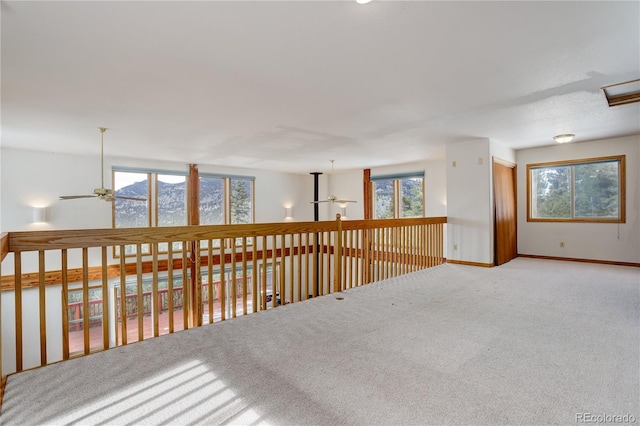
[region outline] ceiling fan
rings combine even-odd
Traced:
[[[107,128],[99,127],[101,134],[101,187],[94,189],[93,194],[89,195],[82,195],[60,196],[60,200],[65,200],[87,198],[97,198],[105,201],[112,202],[118,199],[124,199],[138,201],[146,201],[146,198],[120,196],[114,195],[112,189],[105,188],[104,183],[104,134]]]
[[[343,205],[349,203],[355,203],[358,201],[352,200],[347,200],[338,198],[336,195],[329,195],[326,200],[321,200],[311,201],[310,203],[314,204],[330,202],[331,203],[337,203]],[[331,162],[331,168],[330,181],[331,183],[331,178],[333,174],[334,166],[334,161],[336,160],[330,160]]]

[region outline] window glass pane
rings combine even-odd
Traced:
[[[253,223],[252,200],[253,202],[253,181],[241,179],[231,179],[231,224],[242,224]]]
[[[531,215],[535,218],[571,218],[571,167],[567,166],[557,166],[555,167],[544,167],[531,169],[531,182],[532,186],[531,191]]]
[[[223,178],[216,178],[200,177],[200,186],[199,190],[200,194],[200,224],[207,225],[215,225],[224,223],[224,201]]]
[[[113,186],[115,195],[124,197],[143,198],[148,201],[141,201],[117,198],[114,200],[115,228],[147,227],[150,225],[149,198],[149,173],[129,172],[114,171],[113,176],[114,181]],[[125,255],[135,255],[137,250],[135,245],[125,245]],[[151,247],[147,244],[141,245],[141,252],[145,254],[149,253]],[[120,256],[120,247],[116,246],[114,253],[115,256]]]
[[[407,178],[400,181],[401,192],[400,217],[404,218],[413,217],[419,217],[423,216],[423,189],[422,178]]]
[[[186,205],[186,176],[170,175],[164,175],[158,174],[157,177],[157,226],[181,226],[187,224]]]
[[[116,196],[121,196],[147,199],[147,202],[125,199],[115,199],[115,228],[141,227],[145,227],[149,226],[149,196],[148,173],[121,172],[117,171],[114,174],[114,191]]]
[[[393,218],[394,215],[393,210],[393,180],[376,180],[373,185],[374,191],[374,219],[380,219]]]
[[[584,218],[590,217],[607,218],[619,218],[618,208],[619,202],[619,178],[618,173],[619,165],[618,161],[610,162],[578,164],[574,166],[575,170],[575,217]]]

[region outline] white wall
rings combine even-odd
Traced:
[[[1,139],[0,142],[0,188],[2,188],[2,158]],[[1,190],[0,193],[0,234],[2,231],[2,203]]]
[[[91,194],[94,188],[100,187],[100,156],[86,156],[8,149],[3,149],[1,174],[2,220],[1,228],[6,231],[46,229],[67,229],[110,228],[112,221],[111,204],[93,199],[59,200],[59,195]],[[216,167],[208,165],[198,165],[200,172],[221,173],[256,176],[256,222],[284,222],[286,204],[302,207],[294,209],[294,219],[301,219],[308,215],[303,201],[312,200],[312,185],[310,177],[301,179],[301,175],[247,169]],[[105,186],[111,187],[111,165],[167,170],[188,171],[188,164],[165,162],[154,162],[137,159],[105,157]],[[44,224],[32,224],[32,206],[47,206],[48,222]]]
[[[524,254],[623,262],[640,263],[640,135],[588,142],[558,145],[542,148],[522,150],[517,152],[518,175],[518,253]],[[626,154],[626,223],[622,224],[526,222],[526,164],[591,158]],[[560,248],[560,242],[564,242],[566,247]]]
[[[447,259],[474,263],[489,264],[493,263],[492,235],[493,233],[492,216],[491,185],[491,148],[489,139],[481,139],[446,145],[446,159],[447,215],[448,219],[447,230]]]

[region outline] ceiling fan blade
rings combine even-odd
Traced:
[[[310,203],[314,204],[321,203],[331,202],[331,200],[320,200],[318,201],[311,201]]]
[[[335,202],[340,204],[353,203],[357,203],[357,201],[353,200],[346,200],[338,199],[333,202]]]
[[[112,199],[122,199],[138,201],[147,201],[147,199],[145,198],[130,197],[124,196],[113,196]]]
[[[59,198],[62,200],[76,199],[87,198],[93,198],[97,196],[95,195],[75,195],[73,196],[60,196]]]

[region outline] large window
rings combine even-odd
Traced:
[[[373,216],[375,219],[398,218],[420,217],[424,216],[424,172],[393,175],[387,175],[370,178],[373,184]]]
[[[625,222],[625,156],[606,157],[527,165],[528,221]]]
[[[187,191],[187,173],[183,172],[118,168],[113,168],[113,186],[115,195],[127,198],[116,198],[113,204],[113,228],[147,227],[152,226],[179,226],[188,224]],[[254,177],[204,174],[199,176],[199,202],[200,224],[207,225],[232,224],[246,224],[254,222]],[[125,255],[136,255],[137,246],[125,246]],[[141,246],[142,254],[150,254],[150,246],[146,244]],[[173,245],[173,250],[181,250],[181,243],[176,241]],[[162,253],[168,250],[167,244],[160,244],[159,249]],[[119,247],[115,247],[115,256],[119,256]],[[140,201],[134,198],[147,200]]]

